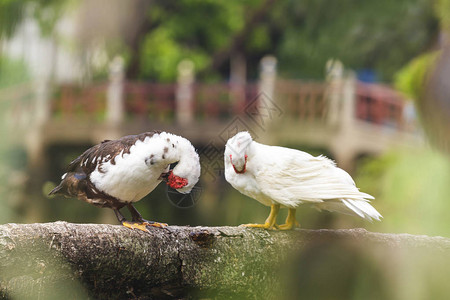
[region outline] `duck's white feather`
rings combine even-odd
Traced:
[[[161,173],[167,171],[169,162],[161,159],[163,153],[164,141],[158,134],[151,137],[148,137],[143,141],[138,140],[130,149],[130,154],[124,154],[121,152],[115,159],[97,165],[95,171],[90,174],[90,179],[99,190],[105,192],[114,197],[122,200],[126,202],[134,202],[139,200],[152,191],[161,181],[160,177]],[[145,161],[152,153],[159,158],[158,163],[149,168]]]
[[[317,208],[344,213],[357,215],[370,220],[373,218],[378,220],[382,216],[368,203],[370,199],[375,199],[370,195],[359,191],[350,175],[343,170],[337,167],[333,161],[323,156],[315,157],[307,153],[297,150],[281,147],[264,145],[253,141],[243,150],[238,150],[240,154],[247,155],[246,173],[240,174],[236,173],[231,164],[228,152],[237,155],[236,151],[225,150],[225,177],[230,184],[244,194],[253,198],[266,205],[277,203],[285,207],[294,208],[303,203],[309,203]],[[233,149],[233,144],[234,140],[230,139],[226,147]]]
[[[146,138],[142,141],[138,139],[126,154],[122,152],[113,159],[98,164],[95,170],[89,175],[92,182],[99,190],[125,202],[133,202],[138,201],[153,190],[161,181],[160,175],[169,170],[169,165],[178,161],[178,165],[174,168],[173,173],[184,178],[189,178],[188,185],[178,190],[183,193],[189,192],[198,180],[200,173],[200,167],[198,155],[190,142],[185,138],[169,133],[163,132]]]

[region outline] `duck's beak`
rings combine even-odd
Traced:
[[[171,169],[169,172],[165,172],[160,175],[158,179],[164,181],[166,184],[168,181],[168,177],[169,177],[171,172],[173,171]]]
[[[230,155],[230,161],[233,167],[234,171],[238,174],[242,174],[246,172],[247,156],[246,154],[244,157],[244,159],[240,159],[234,160],[233,159],[232,155]]]

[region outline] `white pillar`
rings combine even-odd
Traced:
[[[342,87],[342,107],[341,122],[342,130],[351,130],[355,119],[356,99],[356,77],[354,71],[348,70],[344,76],[345,76],[343,80]]]
[[[337,118],[336,123],[339,127],[332,139],[330,147],[339,166],[347,171],[352,172],[355,166],[355,159],[357,154],[357,142],[355,139],[355,122],[356,88],[356,77],[353,71],[347,70],[343,72],[343,78],[340,79],[340,91],[338,94],[339,108],[336,114]]]
[[[25,124],[28,128],[26,132],[25,141],[25,146],[27,151],[29,167],[32,171],[40,168],[44,166],[45,155],[44,151],[45,145],[45,136],[44,127],[50,116],[50,81],[48,77],[44,77],[44,78],[37,80],[34,85],[35,95],[33,109],[31,112],[21,112],[24,113],[29,113],[32,117],[28,120],[32,124]]]
[[[327,85],[325,95],[328,105],[327,121],[330,126],[333,127],[338,125],[341,116],[342,98],[342,92],[343,80],[344,68],[342,63],[338,60],[333,59],[329,59],[326,64],[326,81]]]
[[[234,107],[239,109],[243,108],[245,104],[245,100],[246,76],[246,60],[243,54],[239,52],[233,53],[230,59],[230,85],[231,99],[233,103]]]
[[[193,62],[189,60],[185,59],[178,64],[178,74],[176,96],[176,119],[178,123],[182,125],[191,123],[193,119],[193,94],[194,72],[195,67]]]
[[[108,122],[114,124],[118,124],[122,122],[124,117],[124,76],[124,61],[122,57],[116,56],[111,62],[109,66],[109,84],[107,93],[107,97],[106,118]]]
[[[45,80],[40,80],[36,82],[35,88],[36,94],[36,107],[35,105],[36,110],[34,114],[35,118],[34,122],[40,126],[46,123],[50,116],[50,79],[43,79]]]
[[[276,57],[272,56],[266,56],[261,59],[260,65],[260,77],[259,90],[259,94],[264,93],[270,100],[274,101],[274,94],[276,79],[276,71],[277,61]]]
[[[258,89],[257,103],[252,103],[249,105],[250,111],[246,111],[247,114],[253,115],[253,121],[266,133],[260,136],[261,141],[265,143],[278,143],[277,136],[278,136],[275,132],[269,133],[274,128],[273,123],[274,119],[280,117],[281,111],[276,105],[275,93],[275,89],[277,73],[276,71],[277,61],[276,57],[272,56],[266,56],[261,59],[260,66],[260,79]],[[258,108],[254,112],[252,107]],[[257,113],[257,116],[252,114]]]

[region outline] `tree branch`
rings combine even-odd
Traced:
[[[35,299],[38,294],[43,300],[50,296],[72,294],[80,297],[109,298],[128,298],[151,299],[187,297],[191,295],[218,295],[222,298],[244,297],[257,299],[275,297],[285,288],[284,276],[275,275],[293,263],[302,263],[298,258],[312,257],[310,253],[317,253],[317,249],[329,249],[330,245],[346,245],[338,249],[359,249],[350,251],[351,255],[362,252],[379,253],[378,248],[387,252],[436,252],[441,260],[446,260],[450,251],[450,238],[418,236],[406,234],[392,234],[372,233],[362,229],[340,230],[297,230],[288,232],[272,231],[234,227],[186,227],[170,226],[165,229],[151,228],[149,233],[114,225],[78,224],[56,222],[41,224],[8,224],[0,226],[0,288],[3,296]]]

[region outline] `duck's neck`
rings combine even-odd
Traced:
[[[196,170],[198,167],[198,155],[191,143],[186,139],[179,136],[171,135],[167,137],[163,137],[168,141],[168,149],[166,153],[166,159],[169,164],[178,163],[174,169],[174,173],[180,172],[185,173]]]

